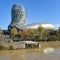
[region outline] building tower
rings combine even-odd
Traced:
[[[11,22],[9,26],[8,27],[9,31],[12,27],[17,27],[17,29],[20,25],[20,27],[26,24],[26,16],[27,14],[25,8],[24,9],[23,5],[18,4],[14,4],[12,7],[11,14]]]

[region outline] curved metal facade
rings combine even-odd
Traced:
[[[11,22],[9,26],[8,27],[9,31],[12,27],[15,27],[19,29],[38,29],[38,27],[43,26],[41,27],[45,27],[44,28],[49,30],[50,29],[54,29],[54,25],[47,23],[38,23],[30,24],[26,25],[26,16],[27,14],[25,9],[22,5],[16,4],[15,3],[12,7],[11,14]]]
[[[11,22],[9,26],[10,27],[15,26],[24,25],[26,22],[26,16],[27,14],[25,9],[22,5],[16,4],[15,3],[12,7],[11,14]]]

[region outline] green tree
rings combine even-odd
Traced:
[[[26,29],[22,31],[23,39],[23,40],[27,40],[28,36],[28,29],[27,31]]]
[[[60,26],[58,29],[58,35],[60,35]]]
[[[44,29],[41,25],[38,29],[39,33],[39,39],[42,40],[44,32]]]
[[[44,40],[46,41],[48,37],[48,32],[46,31],[44,31],[43,36]]]
[[[0,34],[4,33],[3,32],[0,28]]]
[[[22,32],[24,40],[32,40],[35,36],[35,30],[32,29],[26,30],[26,29],[22,31],[24,32]]]
[[[31,29],[29,30],[28,31],[28,35],[30,40],[33,40],[34,37],[35,39],[36,31],[32,29]]]
[[[14,36],[18,34],[18,32],[16,28],[12,28],[11,31],[11,36]]]
[[[57,31],[58,42],[59,40],[60,42],[60,26]]]
[[[53,36],[51,37],[52,41],[57,41],[58,39],[58,37],[57,36]]]
[[[58,40],[59,36],[59,34],[58,30],[52,30],[50,31],[49,32],[49,37],[51,38],[48,38],[49,40],[54,41]]]

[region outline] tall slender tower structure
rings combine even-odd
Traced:
[[[25,8],[24,9],[23,5],[19,4],[15,4],[12,6],[11,15],[11,22],[9,26],[8,25],[8,29],[11,29],[13,27],[20,27],[18,26],[22,27],[21,26],[26,24],[26,16],[27,14]]]

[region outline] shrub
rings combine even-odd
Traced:
[[[3,48],[3,45],[0,45],[0,50],[4,49]]]
[[[12,50],[16,49],[16,46],[15,45],[12,45],[8,48]]]
[[[13,41],[14,40],[10,39],[6,42],[10,43],[13,42]]]
[[[6,45],[1,44],[0,46],[0,50],[3,50],[8,49],[10,48]]]
[[[3,49],[8,49],[10,48],[6,45],[3,45]]]
[[[34,48],[34,45],[30,46],[33,48]]]

